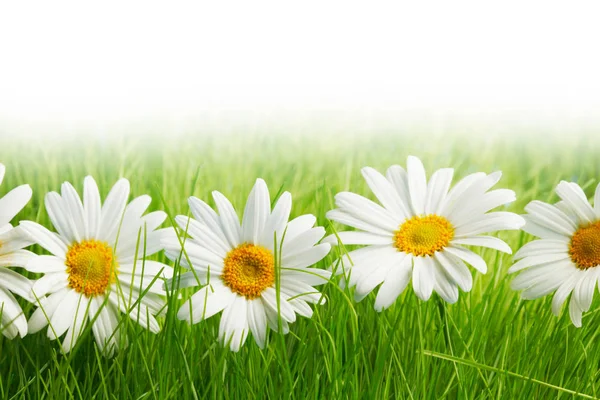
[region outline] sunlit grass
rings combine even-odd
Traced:
[[[312,319],[299,318],[285,338],[270,332],[266,349],[261,351],[250,338],[237,355],[217,343],[219,315],[192,327],[176,319],[176,312],[183,299],[170,296],[161,334],[155,335],[125,321],[130,347],[107,360],[98,352],[89,328],[71,355],[60,355],[57,343],[48,340],[44,331],[11,342],[0,336],[0,398],[180,398],[457,398],[570,398],[577,394],[600,397],[598,337],[599,301],[583,316],[583,328],[574,328],[565,314],[556,319],[550,311],[551,296],[535,301],[523,301],[509,287],[510,278],[506,274],[512,257],[492,250],[476,249],[488,263],[488,275],[475,274],[472,293],[461,293],[458,303],[449,306],[434,295],[429,302],[421,302],[409,287],[391,308],[379,314],[373,310],[374,293],[357,305],[350,290],[339,288],[335,280],[323,288],[328,303],[316,308]],[[34,189],[33,199],[16,219],[32,219],[50,227],[43,204],[45,192],[58,189],[63,181],[71,181],[80,192],[87,173],[96,177],[103,197],[120,176],[130,179],[132,197],[148,193],[154,198],[150,209],[164,209],[172,216],[188,213],[187,198],[193,194],[212,204],[211,190],[219,190],[229,198],[240,213],[257,176],[267,181],[273,197],[285,189],[293,195],[292,217],[308,213],[316,214],[319,224],[333,231],[324,214],[333,207],[333,194],[346,189],[373,198],[359,172],[367,164],[382,171],[394,163],[404,165],[408,154],[419,155],[429,172],[448,165],[456,168],[454,182],[472,171],[504,171],[498,187],[515,189],[518,200],[507,209],[520,213],[532,198],[555,202],[553,187],[562,179],[578,181],[590,197],[600,177],[599,145],[586,139],[553,140],[512,138],[472,139],[460,136],[385,136],[365,138],[311,135],[293,138],[252,135],[208,139],[187,137],[140,140],[85,140],[69,143],[2,141],[0,161],[8,168],[0,193],[25,182]],[[517,232],[499,233],[515,250],[531,237]],[[339,251],[336,247],[319,266],[324,268],[334,261]],[[28,316],[33,309],[22,302]]]

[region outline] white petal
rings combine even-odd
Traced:
[[[114,312],[111,310],[112,306],[108,303],[104,304],[103,298],[99,297],[93,297],[89,303],[89,320],[95,320],[92,325],[92,331],[96,342],[102,353],[109,357],[115,349],[115,338],[113,334],[114,330],[110,321],[110,314]],[[104,322],[108,320],[108,324]]]
[[[58,312],[53,313],[50,319],[50,326],[48,327],[47,334],[50,339],[54,340],[63,335],[74,322],[75,316],[75,312],[79,303],[80,297],[86,297],[79,294],[73,290],[69,290],[65,295],[57,307]]]
[[[264,348],[266,339],[267,324],[267,320],[266,313],[261,301],[248,301],[247,304],[248,309],[247,311],[249,328],[257,344],[260,348]]]
[[[539,240],[535,240],[526,244],[518,250],[515,254],[513,258],[517,260],[527,257],[534,256],[557,253],[568,253],[569,247],[567,242],[560,240],[543,239]]]
[[[230,247],[233,248],[237,247],[241,242],[241,227],[238,215],[231,203],[224,195],[217,191],[213,191],[212,193],[217,209],[219,213],[219,217],[223,231],[229,242]]]
[[[175,216],[175,221],[183,231],[187,231],[188,234],[198,241],[203,243],[203,246],[210,249],[214,253],[220,257],[225,258],[226,254],[232,249],[229,244],[222,240],[222,236],[213,231],[207,226],[195,220],[183,215]]]
[[[61,185],[61,191],[64,207],[68,212],[72,225],[72,229],[78,241],[85,237],[87,230],[84,214],[83,205],[79,196],[73,186],[70,183],[66,182]]]
[[[561,199],[570,206],[572,210],[580,219],[583,223],[590,223],[596,219],[595,213],[582,190],[577,184],[561,181],[556,188],[556,192]]]
[[[576,277],[577,276],[573,275],[566,280],[559,286],[554,295],[552,302],[552,311],[554,315],[559,316],[562,307],[564,303],[573,290],[576,283]]]
[[[451,245],[463,245],[476,246],[490,248],[509,254],[512,254],[512,250],[509,245],[500,239],[495,237],[487,236],[473,236],[471,237],[461,238],[455,239],[450,242]]]
[[[55,256],[45,255],[36,256],[30,260],[25,267],[25,269],[31,272],[38,273],[45,273],[62,272],[66,271],[65,261]]]
[[[378,258],[369,269],[370,269],[369,273],[358,281],[355,292],[355,299],[358,303],[379,285],[382,283],[388,274],[389,271],[393,268],[395,264],[401,263],[403,259],[407,257],[405,254],[396,252],[388,256]]]
[[[198,273],[192,270],[193,271],[182,273],[175,277],[166,280],[163,287],[165,290],[172,291],[178,291],[176,290],[192,287],[205,285],[207,280],[205,274]]]
[[[225,287],[219,282],[215,280],[211,284],[206,286],[198,291],[187,300],[180,308],[177,314],[178,319],[186,321],[190,323],[195,324],[205,319],[207,319],[218,313],[230,305],[237,296],[230,289]]]
[[[48,192],[45,197],[45,206],[49,217],[58,234],[66,241],[70,243],[80,241],[80,238],[74,228],[74,224],[70,215],[70,211],[66,206],[61,196],[55,192]]]
[[[376,234],[385,236],[393,234],[397,227],[392,228],[391,224],[381,224],[382,221],[378,219],[373,219],[367,222],[339,209],[335,209],[327,212],[325,216],[329,219],[354,228]]]
[[[391,165],[388,169],[386,173],[387,180],[391,183],[398,196],[396,200],[398,204],[399,215],[405,218],[409,218],[414,215],[411,204],[408,183],[408,179],[406,171],[400,165]]]
[[[96,181],[91,176],[87,176],[84,180],[84,189],[83,200],[84,214],[87,228],[85,234],[87,239],[93,238],[97,236],[101,218],[101,199]]]
[[[448,246],[443,250],[461,259],[473,267],[480,272],[484,274],[487,272],[487,266],[485,261],[478,255],[470,250],[461,247],[453,246]]]
[[[129,195],[130,189],[130,185],[128,180],[122,178],[117,181],[110,191],[101,209],[101,220],[98,232],[99,237],[113,246],[118,228],[121,223]]]
[[[330,280],[332,272],[316,268],[288,269],[282,268],[281,273],[282,279],[290,279],[302,282],[312,286],[316,286],[325,284]]]
[[[566,214],[556,207],[540,201],[531,201],[524,209],[530,214],[526,218],[539,225],[566,236],[571,236],[577,228],[575,224]]]
[[[452,168],[443,168],[434,172],[427,186],[427,192],[424,210],[425,214],[438,214],[439,211],[448,192],[454,172]]]
[[[273,250],[274,242],[276,233],[278,248],[281,244],[284,231],[288,221],[291,210],[292,202],[291,194],[288,192],[283,192],[275,205],[271,214],[267,217],[263,231],[260,235],[259,243],[263,244],[268,250]]]
[[[4,287],[13,293],[18,295],[22,297],[30,302],[35,302],[35,298],[31,294],[32,281],[20,274],[14,271],[7,268],[0,267],[0,287]]]
[[[523,231],[532,235],[543,239],[554,240],[559,240],[568,243],[570,240],[570,236],[559,233],[554,230],[545,227],[533,222],[531,218],[527,215],[524,216],[526,223],[522,228]]]
[[[28,184],[16,187],[0,199],[0,222],[2,225],[11,221],[25,206],[31,198],[32,194],[32,189]]]
[[[42,329],[50,323],[50,319],[57,309],[58,306],[70,289],[66,288],[47,297],[40,298],[39,300],[38,307],[31,316],[28,322],[28,333],[35,333]]]
[[[310,214],[306,214],[298,217],[290,221],[287,225],[285,236],[285,241],[292,241],[297,236],[307,230],[312,228],[316,222],[316,217]]]
[[[5,167],[1,162],[0,164],[0,184],[1,184],[5,175]]]
[[[234,300],[224,311],[221,317],[219,332],[219,340],[225,345],[229,345],[231,351],[237,352],[245,342],[249,331],[247,311],[246,301],[245,297],[237,296]]]
[[[26,250],[17,250],[10,253],[0,255],[0,267],[10,267],[14,266],[21,267],[25,267],[29,262],[37,257],[34,253]]]
[[[433,269],[434,267],[432,258],[427,257],[412,257],[413,261],[413,269],[412,282],[414,291],[418,298],[426,302],[431,296],[434,287],[435,281],[434,273]]]
[[[444,270],[449,277],[465,292],[471,291],[473,281],[471,273],[468,268],[461,259],[445,252],[437,252],[433,255],[435,259]]]
[[[408,185],[409,189],[411,202],[414,213],[419,215],[424,213],[425,202],[427,191],[427,185],[425,169],[420,159],[410,155],[407,160]]]
[[[68,353],[75,345],[85,326],[87,320],[89,309],[88,310],[89,299],[85,296],[81,296],[80,301],[77,308],[75,312],[75,316],[73,324],[69,328],[66,334],[61,343],[61,348],[64,353]]]
[[[366,223],[381,227],[388,230],[392,231],[396,230],[404,218],[396,215],[372,201],[362,196],[349,192],[340,192],[335,197],[336,204],[340,210]],[[388,183],[382,176],[381,179]]]
[[[377,295],[375,302],[375,310],[380,312],[389,307],[395,302],[398,297],[405,289],[409,282],[412,275],[412,257],[407,255],[398,262],[388,272],[383,283],[379,289]]]
[[[569,313],[572,323],[573,321],[574,326],[580,328],[582,325],[582,311],[578,304],[577,303],[576,298],[575,296],[571,296],[571,298],[569,306]]]
[[[367,184],[380,203],[395,217],[400,220],[405,218],[409,215],[401,198],[390,182],[380,173],[374,169],[369,167],[363,167],[361,172]]]
[[[25,247],[29,246],[35,242],[32,237],[28,234],[19,226],[13,228],[11,227],[4,232],[0,233],[0,254],[4,254],[9,255],[14,253]],[[24,256],[27,253],[19,252],[20,255]],[[19,264],[12,264],[16,266],[22,266]],[[19,262],[24,260],[19,257]]]
[[[578,284],[575,286],[573,294],[576,298],[578,304],[582,311],[588,311],[592,303],[593,298],[595,290],[597,283],[597,271],[594,269],[588,269],[580,273],[581,277]]]
[[[214,210],[207,204],[203,201],[195,197],[190,197],[188,201],[190,208],[195,220],[207,227],[209,231],[218,237],[222,243],[229,243],[224,232],[218,216]]]
[[[556,253],[552,254],[545,254],[525,257],[511,266],[508,271],[508,273],[513,273],[521,270],[525,268],[533,266],[547,263],[551,263],[564,260],[567,260],[571,257],[566,253]]]
[[[284,240],[282,251],[285,254],[291,254],[300,252],[312,247],[325,235],[325,229],[322,227],[314,227],[316,228],[309,229],[298,235],[292,240],[288,241],[286,237]]]
[[[290,255],[284,254],[281,261],[282,267],[286,268],[295,269],[304,268],[312,265],[322,260],[329,252],[331,247],[328,243],[323,243],[308,249],[302,252]]]
[[[393,237],[391,234],[386,236],[374,234],[369,232],[353,231],[346,231],[344,232],[338,232],[337,235],[330,235],[323,240],[323,243],[329,243],[333,245],[341,244],[346,245],[378,245],[393,244]]]
[[[563,277],[568,277],[579,272],[569,261],[560,261],[558,262],[543,264],[528,268],[520,273],[517,277],[512,280],[511,287],[514,290],[521,290],[526,289],[542,281],[548,280],[550,278],[555,278],[560,281],[564,281]]]
[[[242,241],[250,243],[258,243],[261,237],[267,219],[270,214],[270,195],[266,184],[263,179],[258,179],[251,191],[247,201],[242,222]]]
[[[525,224],[525,220],[520,216],[516,214],[508,212],[490,212],[492,213],[485,214],[475,221],[466,224],[455,229],[455,237],[460,238],[474,236],[483,233],[492,232],[500,230],[513,230],[520,229]]]
[[[27,321],[18,302],[10,292],[0,287],[0,313],[2,318],[0,322],[0,332],[9,338],[14,338],[18,334],[20,337],[24,337],[27,333]]]
[[[443,300],[451,304],[455,304],[459,296],[458,289],[454,283],[452,278],[449,277],[442,266],[434,260],[433,262],[434,268],[434,272],[435,280],[434,289]]]
[[[49,293],[53,292],[55,288],[60,287],[60,288],[68,286],[68,276],[66,272],[57,272],[55,273],[47,273],[42,277],[33,283],[32,289],[32,298],[39,298]]]
[[[451,215],[454,209],[462,204],[462,200],[465,195],[470,190],[472,186],[479,182],[486,177],[486,173],[478,172],[467,176],[462,179],[450,190],[441,206],[439,209],[439,215]]]
[[[479,218],[485,213],[499,206],[512,202],[516,200],[516,196],[514,191],[506,189],[497,189],[479,196],[474,196],[471,201],[457,209],[452,213],[451,220],[456,226],[460,226]]]
[[[296,316],[293,309],[290,305],[286,300],[283,294],[280,294],[279,311],[278,309],[276,288],[270,287],[261,292],[261,298],[263,303],[265,307],[267,307],[277,315],[280,315],[282,319],[288,322],[295,322]]]

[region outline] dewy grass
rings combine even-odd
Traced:
[[[0,399],[124,398],[149,399],[214,398],[474,398],[600,398],[600,352],[596,350],[600,305],[596,299],[591,311],[585,314],[582,329],[573,327],[564,309],[560,319],[551,315],[551,297],[525,302],[509,287],[511,256],[487,249],[475,249],[488,262],[488,274],[475,274],[472,292],[461,294],[457,303],[449,306],[435,295],[427,302],[419,301],[409,287],[389,310],[377,314],[373,309],[375,293],[355,304],[352,291],[338,287],[338,277],[321,289],[328,302],[315,308],[312,319],[298,318],[285,337],[270,331],[264,351],[249,339],[237,354],[216,342],[220,315],[193,326],[176,319],[176,312],[194,289],[183,289],[181,298],[169,290],[167,315],[161,319],[162,331],[155,336],[121,314],[123,334],[129,339],[129,347],[109,360],[100,354],[88,325],[73,354],[61,355],[58,344],[47,339],[45,331],[10,341],[0,336]],[[288,138],[256,135],[217,139],[182,137],[154,144],[130,140],[118,142],[94,140],[73,144],[23,143],[3,139],[1,160],[8,168],[1,191],[29,182],[34,192],[32,200],[14,220],[31,219],[50,227],[42,201],[46,192],[58,189],[63,181],[72,181],[80,191],[84,175],[92,174],[97,180],[103,197],[120,176],[130,179],[132,196],[147,193],[154,199],[151,208],[169,211],[168,226],[176,215],[188,214],[187,197],[194,195],[212,204],[211,190],[221,190],[240,211],[257,176],[266,180],[273,192],[288,190],[293,196],[292,217],[311,212],[330,233],[343,227],[329,224],[324,214],[333,207],[332,194],[346,189],[373,198],[360,175],[360,167],[368,165],[381,170],[395,163],[402,165],[409,153],[421,157],[429,171],[453,165],[456,179],[474,171],[504,171],[499,185],[517,191],[517,201],[506,208],[519,214],[530,200],[557,201],[552,190],[561,179],[578,181],[589,195],[600,178],[599,145],[588,140],[550,141],[527,141],[498,137],[492,140],[457,137],[434,138],[391,136],[361,138],[307,137]],[[523,233],[503,231],[498,235],[514,249],[533,238]],[[335,248],[318,266],[328,267],[344,249]],[[25,313],[30,316],[33,307],[22,301]],[[167,261],[162,254],[152,258]]]

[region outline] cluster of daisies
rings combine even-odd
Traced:
[[[593,208],[579,185],[562,181],[555,190],[562,201],[555,204],[533,201],[527,205],[525,216],[495,209],[516,200],[513,190],[493,189],[502,173],[472,173],[451,186],[453,169],[439,169],[428,179],[420,159],[410,156],[405,169],[395,164],[384,175],[371,168],[363,168],[362,173],[379,204],[352,192],[342,192],[334,196],[337,208],[326,213],[328,219],[356,229],[338,232],[327,237],[313,215],[303,215],[290,220],[292,198],[289,192],[282,193],[272,208],[268,185],[259,178],[250,193],[241,220],[231,202],[216,190],[212,194],[216,210],[197,197],[189,197],[190,216],[176,216],[176,227],[160,228],[168,216],[162,211],[146,213],[152,199],[145,194],[130,201],[130,182],[121,178],[102,202],[96,181],[88,176],[84,181],[82,198],[68,181],[63,184],[59,193],[51,192],[45,196],[45,207],[55,232],[33,221],[22,221],[15,227],[9,222],[27,205],[33,193],[28,184],[17,187],[0,199],[0,332],[9,339],[46,329],[48,338],[59,341],[62,351],[69,353],[88,326],[101,350],[107,357],[127,346],[127,333],[122,323],[129,319],[155,334],[162,328],[157,318],[167,313],[166,293],[185,288],[198,288],[177,311],[177,318],[195,324],[220,313],[219,342],[237,352],[250,333],[259,347],[265,347],[268,328],[286,335],[297,316],[312,317],[313,306],[325,303],[325,297],[316,287],[328,283],[334,274],[341,285],[352,288],[357,302],[378,288],[374,307],[379,312],[391,306],[411,282],[415,295],[426,302],[434,291],[449,304],[458,301],[459,290],[469,292],[474,281],[469,266],[484,274],[487,270],[486,262],[468,247],[484,247],[511,254],[509,245],[488,233],[521,229],[540,238],[524,245],[515,255],[510,273],[522,271],[512,282],[513,289],[522,291],[522,298],[533,299],[553,293],[552,310],[557,316],[570,294],[569,313],[573,324],[581,327],[582,313],[590,308],[600,271],[600,184],[596,190]],[[342,255],[326,269],[314,267],[329,254],[332,245],[340,245]],[[175,264],[187,270],[174,275],[173,267],[147,258],[161,251]],[[35,312],[27,319],[15,295],[35,304]],[[20,267],[41,277],[33,281],[8,267]],[[38,255],[24,248],[37,244],[48,252]],[[346,253],[343,246],[363,246]],[[0,163],[0,183],[6,169]]]

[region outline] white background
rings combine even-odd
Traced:
[[[317,115],[322,119],[409,119],[417,115],[451,116],[465,123],[523,121],[539,123],[588,124],[600,120],[600,7],[593,2],[506,1],[382,2],[235,2],[193,3],[163,2],[32,3],[0,6],[0,122],[3,126],[58,127],[71,124],[95,126],[102,123],[198,119],[223,114],[233,118],[267,122],[282,120],[297,121]]]

